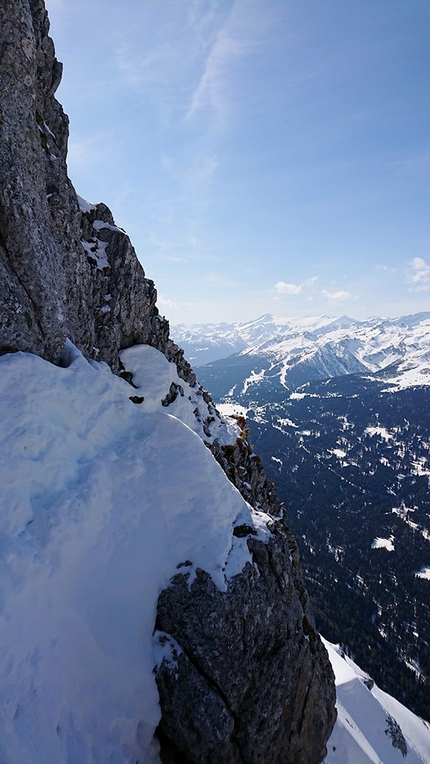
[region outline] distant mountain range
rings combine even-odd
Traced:
[[[212,387],[211,393],[226,396],[235,385],[235,396],[251,397],[255,389],[263,386],[276,392],[292,389],[310,380],[320,380],[349,374],[382,372],[386,381],[399,387],[430,383],[430,311],[393,319],[376,317],[361,321],[345,316],[338,318],[321,317],[276,319],[268,313],[248,323],[186,325],[182,324],[172,328],[172,335],[194,367],[215,364],[212,376],[216,379],[217,391]]]
[[[426,719],[430,719],[430,362],[430,312],[392,319],[374,318],[360,322],[347,317],[274,320],[269,314],[247,324],[198,326],[175,332],[175,340],[184,345],[189,355],[212,353],[213,360],[197,369],[198,380],[212,392],[222,413],[243,415],[251,432],[250,439],[287,508],[288,521],[298,540],[319,627],[326,638],[339,643],[385,689]],[[239,346],[243,347],[223,359],[215,357],[220,348]]]

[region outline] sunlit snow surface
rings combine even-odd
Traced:
[[[391,536],[388,539],[379,537],[375,538],[372,543],[371,546],[372,549],[378,549],[383,548],[390,552],[395,551],[394,538],[395,537]]]
[[[161,404],[177,371],[158,351],[142,346],[124,352],[124,364],[135,372],[139,391],[111,373],[106,365],[86,361],[69,343],[67,368],[60,368],[30,354],[18,353],[0,357],[0,542],[1,546],[0,633],[0,764],[120,764],[156,762],[159,755],[150,740],[159,719],[158,695],[153,675],[152,636],[158,595],[184,560],[192,560],[191,578],[197,566],[209,571],[219,588],[225,589],[227,576],[237,573],[249,558],[246,541],[231,536],[235,522],[252,522],[250,508],[228,480],[199,436],[199,424],[192,414],[195,393],[183,383],[186,393],[166,409]],[[215,422],[211,439],[218,433],[225,440],[237,438],[237,426]],[[261,538],[266,532],[263,515],[254,514]],[[128,399],[134,394],[145,396],[144,404],[135,404]]]
[[[415,572],[416,577],[427,580],[430,580],[430,566],[426,566],[416,573]]]
[[[323,764],[430,764],[430,726],[416,716],[395,699],[381,690],[370,681],[370,677],[348,658],[343,655],[339,647],[324,640],[336,678],[336,688],[338,717],[332,734],[327,745],[327,755]]]

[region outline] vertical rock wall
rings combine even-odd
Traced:
[[[180,352],[168,339],[168,323],[157,314],[155,285],[147,278],[126,233],[115,226],[110,212],[104,204],[80,210],[76,193],[67,175],[66,158],[68,134],[68,119],[54,95],[61,79],[62,66],[55,57],[46,10],[42,0],[1,0],[2,20],[0,28],[0,75],[2,96],[0,100],[0,292],[2,297],[0,319],[0,352],[19,350],[34,352],[51,361],[58,362],[67,336],[89,357],[107,361],[116,372],[119,368],[118,350],[136,343],[147,343],[163,349],[183,367],[182,374],[190,371]]]

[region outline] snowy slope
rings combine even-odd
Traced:
[[[319,317],[274,319],[269,313],[249,323],[173,327],[172,335],[176,342],[184,348],[188,357],[195,356],[195,364],[210,363],[229,355],[223,348],[223,340],[228,338],[232,353],[237,353],[243,364],[246,358],[253,359],[260,369],[264,369],[264,377],[272,381],[276,378],[282,387],[299,377],[301,383],[310,379],[320,379],[351,373],[385,371],[386,377],[399,388],[420,384],[430,384],[430,312],[392,319],[375,317],[360,322],[346,316],[336,319],[325,316]],[[204,346],[205,352],[199,356],[199,352]],[[246,347],[240,348],[241,341]]]
[[[343,655],[339,648],[323,640],[329,654],[336,680],[338,718],[331,736],[327,744],[327,756],[323,764],[428,764],[430,760],[430,726],[412,713],[399,702],[378,688],[369,677],[352,661]]]
[[[62,369],[30,354],[18,353],[0,357],[0,483],[1,602],[0,637],[0,761],[4,764],[47,764],[51,762],[110,764],[159,761],[151,738],[159,719],[158,697],[153,674],[152,636],[158,595],[184,560],[192,560],[191,575],[198,565],[209,572],[220,589],[226,587],[226,579],[240,570],[249,558],[246,540],[231,536],[234,524],[255,521],[261,538],[268,534],[262,514],[256,515],[233,487],[202,441],[202,419],[191,413],[205,402],[176,377],[176,369],[155,349],[142,346],[123,351],[123,364],[134,372],[138,391],[111,373],[106,365],[87,361],[69,344]],[[210,440],[216,434],[226,441],[237,437],[237,427],[213,420]],[[161,405],[173,380],[184,392],[168,408]],[[139,405],[128,400],[134,394],[146,397]]]

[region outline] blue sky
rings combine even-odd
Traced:
[[[64,64],[63,81],[57,94],[70,118],[69,173],[79,194],[92,201],[103,201],[110,206],[118,224],[127,229],[148,277],[156,280],[160,309],[172,322],[243,321],[269,311],[277,315],[398,315],[430,309],[430,232],[429,209],[430,149],[430,3],[426,0],[72,0],[47,0],[57,55]]]

